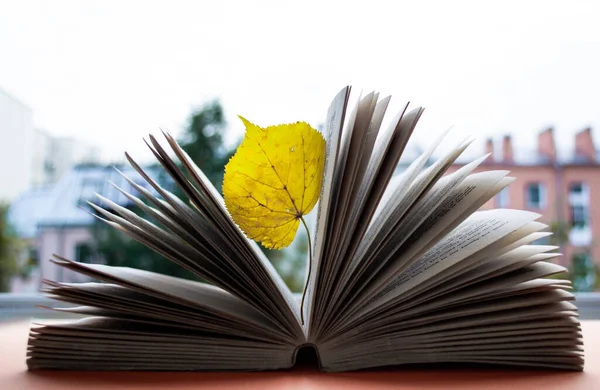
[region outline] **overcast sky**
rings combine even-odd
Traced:
[[[0,0],[0,86],[33,108],[35,125],[53,134],[73,136],[102,147],[106,159],[118,159],[125,148],[143,159],[147,158],[141,138],[163,127],[179,135],[191,110],[211,98],[219,98],[224,104],[233,139],[242,135],[242,127],[235,115],[240,114],[260,125],[305,120],[317,125],[323,118],[332,97],[347,83],[365,91],[373,89],[393,96],[394,108],[407,100],[427,108],[415,137],[423,144],[450,126],[460,136],[474,134],[482,141],[486,136],[513,133],[518,144],[531,147],[538,131],[549,125],[555,125],[561,148],[570,148],[574,132],[590,125],[600,147],[600,2],[530,1],[359,1],[182,1],[62,1]]]

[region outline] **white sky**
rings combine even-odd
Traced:
[[[438,1],[282,1],[36,1],[0,0],[0,85],[33,108],[35,125],[57,135],[73,136],[102,147],[106,160],[118,159],[125,148],[144,160],[148,155],[140,138],[163,127],[178,135],[191,109],[214,96],[222,99],[234,138],[242,135],[242,127],[235,115],[241,114],[260,125],[306,120],[316,125],[322,120],[332,97],[347,83],[366,91],[374,89],[394,96],[395,108],[407,100],[427,108],[415,137],[423,144],[451,125],[458,136],[476,135],[481,142],[487,136],[511,131],[520,145],[533,146],[536,133],[547,125],[556,125],[560,147],[571,147],[573,133],[590,124],[600,148],[600,2],[560,1]]]

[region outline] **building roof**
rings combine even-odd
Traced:
[[[31,107],[18,98],[16,97],[1,86],[0,87],[0,95],[2,95],[14,103],[20,105],[23,109],[28,111],[30,112],[32,111]]]
[[[590,128],[586,128],[574,134],[574,145],[569,148],[565,144],[555,142],[554,129],[550,127],[539,133],[536,147],[527,147],[515,143],[511,135],[506,135],[500,140],[492,138],[487,138],[484,148],[479,150],[479,155],[486,153],[493,154],[483,163],[487,165],[520,166],[600,166],[600,149],[595,148]],[[472,160],[470,156],[473,152],[474,148],[470,149],[469,158],[465,153],[458,158],[455,164],[462,165]]]
[[[536,148],[526,148],[517,146],[513,148],[513,160],[510,164],[502,160],[501,156],[496,155],[494,161],[489,158],[485,161],[485,164],[500,164],[505,165],[528,166],[553,165],[553,161],[547,156],[540,154]],[[556,162],[557,164],[562,166],[569,165],[597,165],[600,161],[600,151],[596,152],[596,161],[591,161],[583,156],[579,155],[572,150],[557,149]],[[472,160],[460,159],[457,163],[464,163]]]
[[[21,238],[31,238],[35,237],[40,227],[73,226],[87,226],[93,223],[94,217],[82,207],[86,200],[98,202],[95,193],[99,194],[120,204],[126,203],[126,198],[113,187],[110,182],[135,195],[137,193],[126,181],[113,166],[79,166],[71,169],[54,185],[29,190],[23,194],[10,205],[9,219]],[[119,166],[120,170],[136,183],[148,187],[144,180],[135,170],[127,166]],[[158,173],[157,169],[144,169],[151,177],[156,178]]]

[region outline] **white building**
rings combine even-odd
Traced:
[[[56,182],[74,166],[82,164],[96,164],[100,163],[100,148],[87,145],[73,138],[53,136],[45,132],[38,129],[34,129],[33,134],[32,177],[30,184],[34,187],[51,184]]]
[[[31,187],[37,187],[57,182],[60,178],[74,166],[80,164],[96,164],[100,162],[100,151],[98,147],[86,145],[77,140],[67,137],[58,137],[33,127],[33,114],[30,108],[0,88],[0,200],[10,201]]]
[[[33,116],[30,108],[0,88],[0,200],[10,200],[27,189],[32,181],[33,130]]]

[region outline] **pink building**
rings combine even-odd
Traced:
[[[93,240],[91,228],[95,218],[86,209],[86,201],[98,202],[95,193],[100,194],[120,204],[128,204],[128,199],[117,191],[109,182],[113,183],[133,194],[138,193],[112,166],[82,165],[69,170],[56,184],[30,190],[24,193],[11,204],[9,218],[21,239],[27,244],[27,248],[23,253],[21,264],[32,264],[30,275],[14,278],[11,284],[11,292],[34,292],[40,288],[42,279],[66,282],[76,282],[83,281],[83,276],[67,271],[51,262],[52,254],[58,254],[66,258],[81,262],[91,262],[100,261],[93,254]],[[138,173],[128,166],[120,166],[120,170],[137,183],[146,187],[146,183]],[[156,177],[156,169],[146,169],[151,176]]]
[[[503,136],[501,147],[495,147],[492,138],[486,141],[485,152],[493,154],[481,165],[481,170],[504,169],[511,171],[510,176],[517,178],[512,184],[487,204],[485,208],[512,208],[529,210],[543,214],[541,221],[550,224],[561,223],[569,229],[569,243],[562,248],[564,256],[557,261],[564,265],[569,265],[574,255],[579,254],[590,255],[596,265],[600,265],[600,202],[591,201],[600,197],[600,154],[596,151],[592,138],[591,129],[585,129],[575,135],[575,150],[565,154],[562,150],[558,151],[555,143],[553,129],[549,128],[539,134],[537,149],[533,153],[519,154],[513,148],[511,135]],[[456,164],[453,169],[457,169],[461,164]]]

